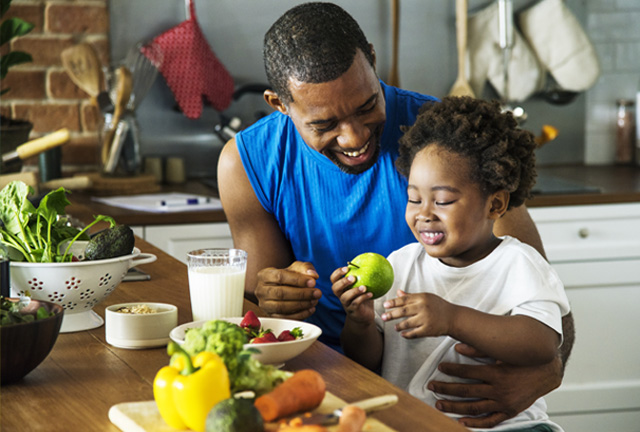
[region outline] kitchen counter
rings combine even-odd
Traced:
[[[597,166],[564,165],[549,167],[538,167],[538,177],[546,183],[551,183],[554,179],[575,186],[575,191],[571,193],[571,187],[567,187],[567,193],[544,193],[535,196],[526,202],[528,207],[543,207],[567,205],[583,205],[640,202],[640,167],[632,166]],[[598,189],[597,192],[585,189]]]
[[[91,330],[60,334],[52,351],[43,363],[19,382],[1,387],[0,398],[2,410],[0,430],[95,431],[119,431],[108,419],[108,411],[112,405],[125,402],[153,400],[152,384],[157,370],[168,364],[169,358],[165,348],[131,350],[116,348],[106,343],[104,326]],[[307,351],[286,363],[284,368],[291,371],[311,368],[321,373],[327,384],[327,390],[347,402],[390,393],[398,395],[399,401],[396,405],[371,415],[396,431],[468,431],[464,427],[373,373],[316,340]],[[94,307],[94,311],[104,318],[105,307],[113,304],[144,301],[172,303],[178,307],[178,323],[183,324],[192,320],[188,288],[188,279],[186,266],[145,241],[137,238],[136,246],[146,253],[154,253],[158,260],[140,267],[151,275],[151,281],[124,282],[106,299]],[[257,310],[255,304],[245,301],[245,309]]]
[[[640,167],[630,166],[595,166],[567,165],[565,166],[543,167],[538,168],[539,177],[547,184],[553,184],[556,180],[576,186],[574,191],[571,187],[559,193],[555,191],[549,192],[543,190],[541,194],[535,196],[526,203],[528,207],[544,207],[566,205],[580,205],[640,202]],[[73,193],[69,198],[73,205],[68,210],[71,215],[82,220],[90,220],[94,214],[106,214],[112,216],[119,223],[134,226],[184,224],[225,222],[226,218],[222,210],[212,211],[196,211],[180,213],[152,213],[118,208],[92,201],[90,196],[82,193]],[[190,181],[184,185],[163,187],[164,192],[183,192],[213,196],[217,196],[218,191],[197,181]],[[587,189],[598,189],[597,193]]]

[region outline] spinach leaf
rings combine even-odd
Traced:
[[[73,258],[69,253],[71,246],[76,240],[89,240],[88,229],[95,224],[101,221],[107,221],[112,228],[117,223],[111,217],[102,215],[95,216],[94,221],[82,230],[69,226],[66,218],[65,207],[71,204],[66,195],[68,193],[63,187],[50,192],[42,198],[36,209],[27,197],[34,192],[33,188],[20,181],[12,181],[0,191],[0,241],[16,253],[9,253],[12,261],[23,260],[30,262],[70,262]],[[60,245],[66,241],[70,242],[63,253],[59,252]]]

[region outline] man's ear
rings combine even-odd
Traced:
[[[264,91],[263,96],[268,105],[275,109],[283,114],[287,115],[287,111],[286,107],[277,94],[272,89],[268,89]]]
[[[489,199],[490,205],[489,214],[489,218],[496,220],[502,217],[507,211],[509,202],[510,196],[509,192],[505,190],[501,190],[492,194]]]
[[[373,44],[370,43],[369,46],[371,53],[373,61],[373,66],[374,72],[376,69],[376,53]]]

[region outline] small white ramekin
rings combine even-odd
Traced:
[[[165,345],[170,341],[169,335],[172,329],[177,326],[178,318],[178,311],[176,306],[163,303],[135,302],[118,304],[107,307],[105,311],[105,336],[108,343],[118,348],[135,349],[158,347]],[[117,312],[121,307],[132,307],[138,305],[146,305],[158,312],[147,314],[136,314]]]

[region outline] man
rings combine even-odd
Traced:
[[[307,3],[293,8],[282,16],[266,34],[264,44],[265,69],[272,89],[265,91],[265,101],[277,111],[241,132],[224,147],[218,166],[220,195],[236,246],[249,252],[245,295],[257,302],[267,315],[313,322],[322,328],[324,342],[338,349],[344,314],[341,304],[331,291],[330,273],[361,252],[375,252],[385,255],[415,240],[403,222],[407,182],[394,168],[401,128],[413,124],[420,105],[434,98],[387,86],[378,79],[375,69],[375,52],[353,18],[336,5],[325,3]],[[435,392],[478,398],[475,402],[441,402],[439,409],[469,416],[462,421],[471,427],[491,427],[521,411],[561,383],[562,363],[559,359],[543,368],[518,368],[507,365],[474,367],[442,363],[441,370],[447,374],[483,381],[483,384],[430,383]],[[542,246],[535,226],[524,207],[496,223],[496,235],[510,234],[542,251]],[[466,355],[481,355],[470,347],[460,346],[459,351]],[[565,327],[565,346],[570,338]]]

